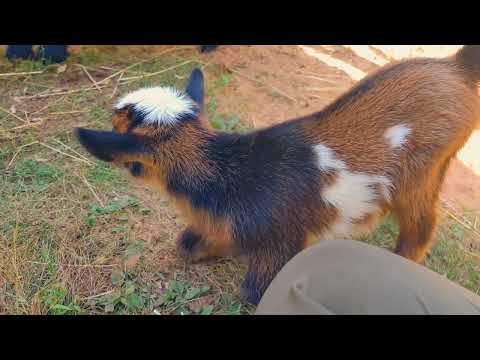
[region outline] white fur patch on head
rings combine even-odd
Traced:
[[[404,124],[398,124],[400,125],[396,125],[389,128],[385,131],[384,136],[387,140],[392,148],[397,148],[401,146],[406,142],[407,138],[407,137],[411,132],[411,128],[408,126]]]
[[[328,169],[336,170],[338,176],[335,182],[324,190],[322,194],[323,200],[336,208],[339,214],[339,218],[337,222],[333,224],[328,234],[323,234],[321,238],[331,238],[341,236],[352,236],[355,230],[354,221],[360,220],[366,216],[375,214],[380,211],[380,205],[381,201],[390,201],[392,184],[390,180],[385,176],[351,172],[343,161],[336,158],[332,149],[320,144],[313,147],[318,156],[318,166],[321,171]]]
[[[132,105],[134,110],[143,114],[143,121],[147,124],[159,125],[164,124],[173,124],[183,117],[196,114],[197,106],[193,100],[186,94],[172,87],[152,87],[141,89],[128,94],[119,100],[116,104],[115,109],[119,110]]]

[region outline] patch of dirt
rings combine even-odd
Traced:
[[[228,90],[217,98],[218,108],[221,112],[238,114],[245,121],[257,127],[264,127],[296,117],[306,115],[324,107],[337,96],[354,83],[347,75],[320,62],[308,56],[299,47],[287,45],[272,45],[270,46],[224,46],[213,52],[203,56],[208,61],[235,70],[234,80]],[[329,82],[314,80],[305,76],[324,76],[329,74]],[[206,79],[208,88],[208,76]]]

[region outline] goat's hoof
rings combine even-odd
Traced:
[[[241,288],[240,289],[240,297],[243,301],[255,306],[258,306],[262,297],[262,292],[257,289],[251,286],[245,285],[247,284],[242,284]]]

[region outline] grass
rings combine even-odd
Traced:
[[[233,78],[231,74],[225,73],[220,73],[217,80],[213,82],[212,86],[208,90],[208,94],[210,99],[206,106],[208,118],[212,127],[216,129],[231,132],[246,132],[252,130],[252,126],[241,121],[240,117],[236,114],[224,114],[218,112],[217,97],[223,90],[229,86]]]
[[[124,77],[156,72],[199,56],[195,49],[173,52],[157,57],[153,54],[120,51],[100,51],[94,47],[71,57],[60,72],[58,66],[26,61],[13,65],[7,62],[0,52],[0,72],[44,71],[40,74],[0,78],[0,106],[23,119],[45,119],[34,126],[16,128],[26,124],[14,116],[0,110],[0,313],[17,314],[223,314],[236,315],[254,313],[254,308],[241,302],[238,296],[238,289],[246,268],[236,260],[226,259],[210,264],[186,265],[176,257],[175,238],[185,225],[165,198],[161,195],[132,181],[118,169],[96,161],[86,154],[73,137],[72,128],[79,126],[107,129],[111,127],[109,110],[116,97],[141,86],[163,84],[184,86],[190,70],[198,64],[192,62],[156,76],[117,85],[117,76],[103,89],[43,98],[18,99],[19,97],[57,89],[79,89],[92,84],[78,64],[86,66],[91,75],[98,81],[132,64],[143,62],[125,73]],[[475,240],[469,229],[445,218],[438,234],[438,241],[427,260],[427,266],[477,293],[479,289],[479,249],[466,250]],[[228,96],[234,80],[233,76],[210,64],[204,69],[207,77],[207,111],[213,127],[229,131],[247,131],[252,128],[237,115],[219,112],[218,99]],[[364,240],[390,249],[397,230],[393,221],[388,218],[375,234]]]

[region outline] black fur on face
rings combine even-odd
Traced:
[[[81,128],[76,128],[75,134],[80,143],[86,148],[88,152],[100,160],[107,162],[113,162],[118,156],[127,155],[140,155],[150,153],[150,150],[146,141],[142,138],[133,134],[119,134],[109,131],[99,131]]]

